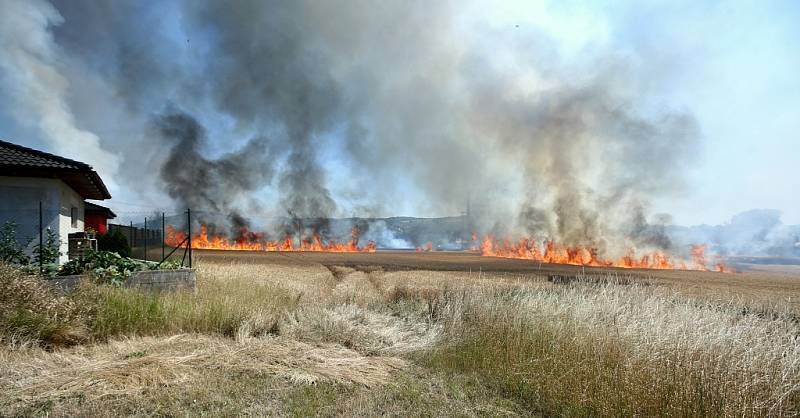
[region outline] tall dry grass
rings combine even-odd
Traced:
[[[546,415],[741,416],[793,416],[800,413],[800,328],[791,315],[778,313],[768,316],[743,313],[741,307],[701,303],[665,293],[661,289],[632,285],[575,283],[566,286],[551,288],[486,289],[452,297],[447,303],[456,307],[460,319],[451,322],[440,345],[423,358],[429,366],[463,373],[478,373],[496,390],[522,403],[529,409]]]
[[[21,348],[41,345],[47,347],[66,346],[88,341],[90,332],[87,322],[89,315],[88,309],[73,299],[59,294],[40,279],[25,274],[16,268],[0,263],[0,344],[10,347]]]
[[[96,290],[97,307],[91,322],[92,336],[99,341],[114,337],[125,336],[166,335],[191,332],[195,333],[218,334],[233,337],[240,333],[250,336],[277,334],[280,318],[297,305],[298,297],[290,291],[267,284],[256,284],[241,278],[221,278],[217,276],[208,276],[199,282],[196,294],[185,292],[144,293],[134,289],[103,287]]]
[[[8,347],[21,347],[41,345],[50,348],[88,342],[100,342],[119,337],[170,335],[184,333],[218,334],[230,337],[239,335],[254,336],[277,333],[282,316],[296,307],[300,294],[295,291],[266,282],[255,282],[245,274],[237,276],[232,268],[225,274],[202,270],[196,293],[180,292],[149,293],[131,289],[82,283],[77,291],[68,295],[62,295],[39,278],[25,275],[11,267],[0,265],[0,340]]]

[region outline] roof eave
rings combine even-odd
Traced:
[[[100,177],[98,173],[93,170],[89,174],[93,182],[97,187],[98,191],[104,196],[100,199],[92,198],[95,200],[100,200],[111,199],[111,195],[106,186]]]
[[[102,180],[96,172],[92,170],[72,169],[61,168],[59,169],[25,166],[18,166],[0,165],[0,175],[15,177],[56,178],[64,182],[69,186],[84,199],[103,200],[110,199],[111,195]]]

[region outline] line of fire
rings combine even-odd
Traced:
[[[727,273],[736,271],[718,255],[707,257],[705,244],[692,244],[684,251],[689,257],[679,257],[664,249],[645,251],[630,247],[619,257],[606,257],[598,249],[588,245],[567,245],[550,238],[524,237],[520,238],[504,237],[491,233],[476,233],[473,217],[468,205],[466,211],[459,216],[440,218],[406,218],[402,217],[375,219],[348,218],[344,219],[303,219],[295,218],[283,221],[279,232],[252,231],[248,226],[225,228],[201,221],[192,232],[190,241],[187,230],[167,224],[164,237],[167,245],[175,247],[184,246],[191,242],[191,248],[201,250],[291,252],[372,253],[385,250],[414,250],[418,252],[447,251],[466,252],[483,256],[526,260],[539,263],[632,269],[713,271]],[[384,244],[366,237],[368,231],[379,224],[408,245],[399,247]],[[346,238],[342,239],[342,234],[331,233],[332,228],[341,230],[349,225]]]

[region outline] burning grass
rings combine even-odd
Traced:
[[[530,260],[542,263],[578,265],[600,267],[611,267],[631,269],[684,270],[727,272],[734,272],[732,268],[726,265],[719,257],[715,257],[712,267],[709,268],[706,254],[706,246],[699,244],[690,246],[691,261],[678,260],[670,254],[660,250],[642,254],[638,254],[634,248],[630,248],[624,255],[616,259],[607,259],[602,257],[595,248],[588,246],[568,246],[559,244],[552,240],[541,241],[526,238],[516,241],[506,240],[499,240],[492,236],[486,236],[480,243],[480,253],[485,256],[521,259]],[[473,241],[477,242],[477,237],[473,234]]]
[[[253,232],[243,228],[239,231],[237,237],[233,238],[215,234],[209,236],[207,225],[201,225],[200,232],[191,236],[191,246],[195,249],[205,249],[247,251],[284,251],[288,252],[299,251],[334,252],[376,252],[376,243],[371,241],[359,246],[360,232],[356,226],[351,229],[351,239],[346,242],[339,242],[331,240],[324,240],[318,232],[314,232],[308,239],[301,239],[296,241],[292,235],[287,235],[277,240],[271,240],[263,233]],[[188,233],[175,229],[172,225],[166,227],[166,236],[165,240],[168,245],[175,247],[186,245]]]
[[[514,241],[509,239],[498,239],[492,235],[486,235],[483,240],[478,241],[478,235],[473,232],[471,251],[478,252],[484,256],[531,260],[541,263],[634,269],[683,270],[734,272],[719,256],[714,256],[710,268],[706,253],[706,246],[701,244],[690,245],[691,261],[680,260],[662,249],[638,254],[635,248],[631,248],[623,255],[615,259],[604,258],[596,248],[586,245],[562,245],[553,240],[539,240],[531,238],[525,238]],[[202,224],[199,233],[192,235],[191,240],[186,232],[167,225],[165,242],[170,246],[179,247],[190,245],[193,249],[208,250],[290,252],[372,253],[376,252],[377,244],[371,240],[359,246],[360,231],[356,226],[352,227],[350,240],[346,242],[338,242],[334,240],[325,240],[319,232],[314,231],[306,238],[296,239],[291,233],[278,240],[269,240],[267,234],[250,231],[245,226],[235,233],[235,237],[229,237],[223,234],[209,234],[207,225]],[[429,252],[436,251],[433,242],[428,242],[416,248],[416,252]]]
[[[667,287],[624,276],[580,278],[554,283],[547,276],[423,271],[384,271],[380,269],[309,265],[220,264],[199,260],[198,293],[145,294],[132,290],[93,287],[73,298],[94,298],[93,308],[78,322],[86,327],[84,344],[62,349],[53,344],[5,344],[0,353],[0,414],[49,413],[55,415],[178,414],[182,413],[336,415],[460,415],[505,414],[577,415],[790,416],[800,411],[800,326],[790,310],[732,301],[725,303],[681,296]],[[4,321],[4,337],[12,325]]]

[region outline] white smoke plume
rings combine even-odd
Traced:
[[[22,125],[27,125],[40,133],[42,138],[48,142],[55,153],[89,163],[101,174],[112,191],[117,188],[114,180],[120,158],[102,147],[100,139],[94,134],[78,127],[66,97],[71,82],[63,76],[61,67],[63,57],[53,38],[51,28],[64,22],[63,18],[50,3],[40,0],[5,0],[0,3],[0,94],[5,108]]]

